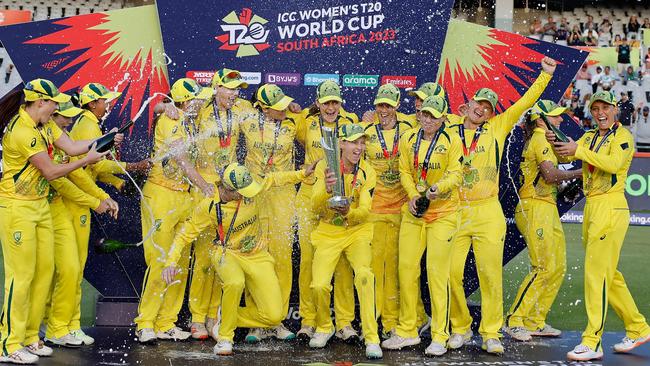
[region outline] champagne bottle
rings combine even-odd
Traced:
[[[101,238],[95,245],[95,250],[99,253],[105,254],[109,254],[126,248],[132,247],[134,245],[127,244],[117,240]]]
[[[122,134],[134,124],[132,120],[128,122],[117,131],[115,132],[111,132],[95,140],[93,143],[96,143],[96,152],[105,152],[111,149],[114,145],[114,139],[116,134]],[[89,145],[89,149],[91,149],[92,145],[93,144]]]
[[[582,179],[576,179],[562,186],[558,193],[558,201],[562,201],[569,203],[575,203],[580,196],[581,193],[583,192],[582,189],[583,184]]]
[[[416,212],[415,217],[419,218],[423,217],[425,213],[428,209],[430,204],[430,200],[425,196],[422,196],[417,199],[415,204],[416,206]]]
[[[546,125],[547,129],[553,132],[556,138],[556,141],[563,142],[569,142],[569,138],[558,128],[548,121],[547,117],[543,114],[539,114]]]

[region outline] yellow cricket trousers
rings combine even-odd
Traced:
[[[401,227],[399,234],[399,274],[400,296],[399,324],[397,328],[397,335],[406,338],[413,338],[418,337],[417,307],[419,296],[420,261],[425,249],[427,250],[426,266],[431,304],[431,340],[445,345],[449,335],[449,319],[450,287],[449,278],[453,240],[458,231],[460,215],[457,211],[428,223],[414,217],[409,212],[403,215]],[[421,240],[423,230],[426,240]]]
[[[4,273],[5,279],[3,312],[1,317],[2,351],[4,355],[8,355],[28,345],[39,341],[38,331],[43,318],[54,270],[54,245],[53,226],[49,203],[45,198],[29,201],[1,197],[0,202],[0,239],[2,246],[4,261]]]
[[[80,323],[81,309],[81,299],[82,297],[81,286],[84,270],[88,255],[88,249],[91,225],[90,209],[85,206],[80,206],[73,202],[63,198],[63,203],[72,216],[72,221],[75,234],[80,272],[75,289],[75,305],[69,326],[69,331],[79,330],[81,327]]]
[[[627,287],[623,276],[617,269],[620,253],[629,224],[630,213],[623,193],[605,194],[594,197],[587,198],[584,212],[583,233],[583,243],[585,247],[585,303],[588,320],[587,326],[582,335],[582,343],[594,349],[602,349],[601,339],[605,323],[608,304],[610,304],[624,323],[627,337],[634,339],[647,336],[650,332],[650,327],[643,316],[639,311]]]
[[[370,244],[373,234],[373,223],[362,224],[347,228],[321,223],[312,233],[312,243],[314,247],[314,255],[312,265],[312,282],[311,286],[316,309],[316,332],[329,333],[334,329],[330,315],[330,300],[332,287],[331,285],[332,277],[342,254],[346,257],[354,272],[354,281],[359,300],[362,329],[366,343],[379,343],[375,307],[375,282],[371,267],[371,251]]]
[[[452,333],[464,334],[471,329],[472,318],[469,312],[464,291],[463,282],[465,264],[470,247],[473,249],[476,260],[476,266],[481,292],[481,313],[482,317],[479,332],[484,340],[500,337],[500,329],[503,324],[502,271],[504,242],[506,230],[505,220],[499,200],[495,197],[486,200],[468,203],[461,201],[461,205],[466,205],[460,209],[461,221],[459,231],[452,245],[452,259],[450,275],[451,292],[452,292],[450,317]]]
[[[51,338],[59,338],[71,332],[69,326],[77,306],[76,300],[79,278],[83,276],[80,267],[78,248],[71,214],[66,208],[61,197],[56,197],[50,204],[54,233],[54,279],[52,284],[51,299],[48,317],[48,323],[46,337]]]
[[[314,249],[311,236],[318,223],[318,218],[311,212],[311,204],[312,186],[302,183],[296,198],[296,209],[298,217],[298,232],[300,247],[299,299],[299,309],[302,326],[316,326],[316,309],[311,288],[312,278],[312,265]],[[350,326],[355,317],[355,305],[352,269],[347,259],[342,257],[334,273],[334,303],[336,328],[340,329],[346,326]]]
[[[185,248],[177,265],[182,270],[178,277],[181,283],[174,283],[168,286],[164,282],[162,278],[162,271],[175,235],[181,228],[189,213],[191,202],[189,193],[184,191],[174,191],[148,181],[143,187],[144,199],[141,205],[142,225],[143,237],[148,234],[152,226],[156,227],[153,235],[144,242],[144,253],[147,266],[143,283],[143,288],[138,311],[138,316],[134,321],[137,325],[137,330],[151,328],[155,331],[164,332],[174,327],[183,301],[188,272],[189,258],[189,246]],[[152,218],[146,204],[152,209],[154,218]]]
[[[222,315],[218,338],[232,342],[236,327],[249,328],[269,328],[279,325],[285,316],[281,296],[280,285],[274,270],[274,261],[270,254],[265,250],[248,255],[243,255],[235,251],[228,250],[221,261],[222,248],[215,248],[213,252],[212,261],[222,282],[223,295],[221,300],[222,308]],[[247,301],[245,307],[239,306],[244,289],[254,301]]]
[[[563,281],[566,270],[566,247],[564,233],[556,205],[547,201],[532,199],[521,199],[515,211],[515,219],[517,227],[525,239],[529,254],[531,266],[531,272],[524,278],[506,318],[506,325],[510,327],[524,327],[530,330],[542,329],[545,325],[546,317],[555,299]]]

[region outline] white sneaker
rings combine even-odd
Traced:
[[[23,348],[25,349],[30,353],[37,356],[42,357],[47,357],[51,356],[53,353],[53,349],[43,344],[43,342],[39,340],[39,341],[31,344]]]
[[[259,342],[264,339],[268,338],[270,336],[269,335],[266,329],[258,328],[250,328],[249,332],[245,338],[245,342],[251,344]]]
[[[553,328],[553,327],[545,323],[544,327],[533,331],[530,331],[531,336],[544,337],[558,337],[562,334],[561,330]]]
[[[80,340],[81,340],[84,345],[91,345],[95,342],[94,338],[91,337],[87,335],[80,329],[76,330],[74,330],[70,332],[74,337]]]
[[[426,334],[427,331],[430,330],[431,326],[431,317],[427,316],[427,321],[419,326],[418,329],[418,335],[421,337]]]
[[[315,332],[311,338],[309,345],[312,348],[324,348],[329,340],[334,335],[334,331],[333,331],[329,333],[325,333]]]
[[[74,336],[70,333],[58,338],[45,338],[45,342],[50,343],[57,346],[76,348],[82,346],[83,342],[79,339]]]
[[[287,341],[292,340],[296,338],[296,335],[292,332],[287,329],[283,324],[282,324],[270,329],[267,331],[269,335],[277,339]]]
[[[224,340],[218,340],[216,344],[213,349],[213,351],[216,355],[223,356],[232,355],[233,353],[233,346],[232,342]]]
[[[430,345],[426,348],[425,353],[425,355],[430,356],[440,356],[446,353],[448,351],[447,350],[446,346],[440,343],[432,341]]]
[[[603,351],[595,351],[586,345],[582,344],[579,344],[571,351],[567,353],[567,359],[575,361],[582,361],[599,360],[603,358]]]
[[[335,334],[335,337],[342,340],[346,342],[355,341],[359,339],[359,336],[357,331],[350,326],[345,326],[337,331]]]
[[[179,327],[174,327],[164,332],[158,331],[156,334],[156,338],[163,340],[174,340],[172,341],[187,340],[191,335],[191,333],[186,331],[181,330]]]
[[[378,344],[372,343],[368,343],[370,344],[366,344],[366,357],[369,359],[379,359],[383,358],[383,353],[381,348]]]
[[[382,342],[381,345],[384,349],[391,350],[398,350],[403,348],[417,345],[421,343],[420,337],[410,338],[404,338],[396,334],[394,334],[388,339]]]
[[[489,339],[482,344],[482,349],[489,353],[494,354],[503,354],[504,352],[504,348],[500,340],[495,338],[491,338],[493,339]]]
[[[206,327],[209,335],[213,340],[218,341],[218,336],[220,324],[220,321],[216,319],[210,318],[208,318],[206,322]]]
[[[311,326],[302,326],[301,328],[296,334],[299,339],[311,339],[313,336],[315,332],[315,328]]]
[[[146,328],[137,331],[136,334],[140,343],[150,343],[156,340],[157,338],[156,334],[155,333],[152,328]]]
[[[523,327],[518,326],[516,327],[504,327],[504,330],[509,336],[518,341],[529,341],[532,339],[531,332],[527,330],[527,329]]]
[[[618,353],[625,353],[630,351],[637,347],[642,345],[650,341],[650,335],[635,339],[627,338],[629,337],[624,337],[621,342],[614,345],[614,351]]]
[[[5,356],[0,354],[0,363],[26,364],[34,364],[38,362],[39,358],[38,356],[31,353],[27,351],[25,347]]]
[[[454,333],[450,336],[450,338],[448,342],[448,347],[451,349],[456,349],[460,348],[466,344],[470,342],[473,335],[473,332],[470,330],[464,334]]]
[[[209,337],[208,332],[204,323],[200,323],[192,322],[190,328],[190,332],[193,339],[201,340],[205,340]]]

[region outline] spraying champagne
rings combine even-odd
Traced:
[[[114,132],[110,132],[103,136],[95,140],[93,143],[96,143],[96,152],[104,152],[110,150],[114,145],[114,139],[116,134],[123,134],[127,130],[135,123],[132,119],[128,122],[118,130]],[[89,145],[89,149],[91,149],[92,145],[93,144]]]

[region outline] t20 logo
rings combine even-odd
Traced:
[[[226,24],[220,24],[221,28],[225,33],[214,38],[222,43],[219,49],[230,51],[237,51],[236,57],[254,56],[271,46],[266,41],[270,31],[264,27],[269,21],[259,16],[253,14],[251,9],[245,7],[238,15],[233,11],[222,19]]]

